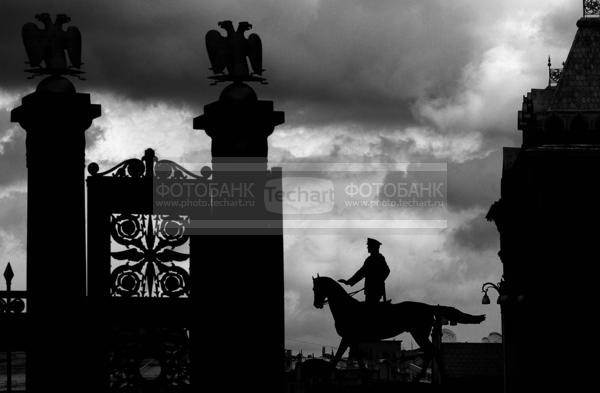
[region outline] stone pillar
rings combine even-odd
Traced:
[[[204,331],[209,330],[202,343],[192,335],[194,360],[198,359],[198,353],[213,360],[192,376],[210,371],[226,391],[262,390],[279,392],[283,390],[284,347],[283,278],[283,243],[281,202],[267,196],[281,189],[281,168],[267,169],[268,144],[267,139],[277,125],[284,122],[284,112],[273,111],[273,101],[259,101],[253,89],[242,83],[233,83],[224,89],[218,101],[205,106],[203,115],[194,119],[194,128],[204,130],[212,139],[213,182],[219,190],[229,189],[229,194],[219,193],[213,196],[212,219],[216,224],[205,229],[204,236],[193,236],[191,240],[192,256],[201,255],[200,248],[211,250],[211,261],[191,262],[192,293],[202,297],[201,304],[208,300],[206,319],[211,322],[203,324]],[[249,357],[253,360],[238,368],[242,359]],[[195,267],[201,263],[202,271],[198,273]],[[235,373],[237,378],[231,378],[229,373]]]
[[[205,106],[203,115],[194,118],[194,129],[205,130],[206,134],[212,138],[211,150],[213,165],[213,172],[219,173],[220,169],[219,163],[229,164],[238,162],[244,164],[257,163],[256,169],[263,171],[267,169],[268,145],[268,137],[272,134],[274,127],[284,122],[284,113],[280,111],[273,111],[273,101],[258,100],[256,93],[250,86],[238,82],[227,86],[220,95],[219,100]]]
[[[86,329],[84,324],[86,312],[85,298],[86,291],[85,212],[84,177],[85,132],[95,118],[100,117],[100,105],[90,104],[90,95],[76,92],[74,86],[65,78],[52,76],[41,81],[35,92],[22,98],[22,105],[11,112],[11,121],[19,123],[27,133],[26,142],[28,177],[27,242],[27,312],[31,320],[27,353],[27,391],[36,393],[52,390],[72,392],[81,391],[85,379]]]

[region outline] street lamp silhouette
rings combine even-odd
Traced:
[[[507,381],[506,376],[507,364],[505,328],[504,308],[506,305],[508,299],[507,295],[503,294],[504,281],[502,279],[499,283],[495,284],[491,282],[487,282],[482,285],[482,291],[484,294],[482,300],[482,304],[486,305],[490,305],[490,299],[488,295],[488,289],[494,289],[498,292],[498,296],[497,303],[501,305],[500,309],[501,325],[502,336],[503,364],[503,383],[504,387],[502,391],[507,392]]]
[[[484,294],[482,300],[482,304],[486,305],[490,304],[490,299],[488,295],[488,290],[492,288],[496,290],[498,294],[497,304],[501,304],[502,298],[503,298],[502,293],[502,280],[500,283],[496,284],[489,282],[487,282],[482,285],[482,291]]]

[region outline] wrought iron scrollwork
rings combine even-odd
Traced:
[[[176,180],[183,179],[200,179],[204,177],[209,177],[204,175],[206,173],[203,168],[202,176],[196,175],[184,168],[180,165],[172,161],[168,160],[158,160],[155,165],[154,172],[155,177],[161,179],[172,179]]]
[[[25,303],[23,299],[19,298],[11,299],[9,300],[0,298],[0,314],[6,313],[7,314],[18,314],[22,313],[25,309]]]
[[[560,80],[561,76],[562,76],[563,68],[552,68],[551,58],[549,56],[548,61],[548,65],[549,79],[548,86],[556,86]],[[564,67],[564,62],[563,65]]]
[[[109,352],[110,377],[109,384],[110,392],[179,392],[188,391],[190,387],[190,356],[189,331],[184,328],[141,328],[139,329],[119,329],[114,331]]]
[[[189,217],[183,216],[131,214],[112,214],[111,219],[111,237],[114,245],[111,255],[114,262],[111,274],[111,295],[125,297],[168,297],[173,298],[188,297],[190,293],[189,276],[189,254],[181,251],[185,246],[189,246],[189,238],[184,231],[189,222]],[[184,268],[183,263],[188,264],[188,269]],[[117,266],[120,261],[126,262]]]
[[[119,178],[155,178],[163,180],[203,179],[211,176],[211,169],[206,166],[202,168],[201,175],[196,175],[175,162],[168,160],[158,160],[153,149],[146,149],[144,156],[140,159],[129,159],[124,161],[104,172],[99,172],[99,165],[96,163],[91,163],[88,167],[88,172],[93,176],[111,176]]]
[[[600,16],[600,0],[583,0],[583,12],[584,16]]]
[[[563,69],[561,68],[553,68],[549,69],[549,77],[550,85],[554,85],[558,84],[559,81],[562,74]]]

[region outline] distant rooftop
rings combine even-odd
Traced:
[[[566,60],[561,68],[552,68],[552,61],[548,58],[549,83],[547,87],[542,89],[533,89],[523,97],[522,110],[518,111],[517,128],[523,131],[523,147],[530,148],[545,145],[567,146],[580,145],[600,146],[600,0],[583,0],[584,16],[577,21],[578,28]]]
[[[555,111],[573,110],[582,111],[600,111],[600,18],[583,17],[577,22],[578,30],[576,34],[555,91],[549,109]]]

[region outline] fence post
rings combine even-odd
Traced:
[[[4,272],[4,276],[6,283],[7,290],[6,293],[6,313],[9,314],[11,313],[11,288],[12,278],[14,277],[14,273],[9,261]],[[6,374],[7,376],[7,392],[10,393],[12,392],[12,352],[9,346],[6,354],[7,358],[6,368],[7,368]]]

